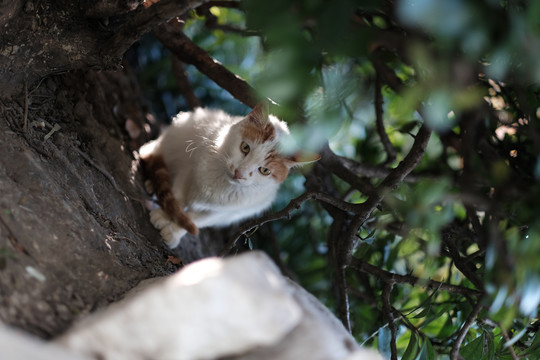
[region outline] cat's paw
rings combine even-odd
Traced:
[[[162,229],[161,229],[160,233],[164,241],[169,248],[174,248],[178,246],[182,237],[187,234],[187,231],[173,223],[171,223]]]
[[[161,230],[167,226],[171,223],[171,220],[165,212],[160,208],[157,208],[150,211],[150,220],[152,224],[156,229]]]
[[[150,212],[150,220],[154,227],[159,230],[162,237],[167,246],[171,249],[175,247],[180,243],[180,239],[188,232],[171,221],[167,214],[160,208],[156,208]]]

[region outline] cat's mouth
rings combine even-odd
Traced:
[[[244,185],[247,179],[243,177],[239,177],[239,176],[232,173],[228,173],[228,175],[227,179],[229,182],[230,183],[234,185]]]

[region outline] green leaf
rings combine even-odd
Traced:
[[[402,360],[410,360],[415,359],[416,355],[417,355],[419,346],[418,342],[418,338],[415,332],[411,332],[411,337],[408,345],[402,358]]]
[[[426,337],[419,356],[417,360],[435,360],[435,352],[433,348],[430,340]]]
[[[485,331],[484,334],[486,338],[486,353],[484,358],[482,359],[489,360],[494,360],[495,358],[495,345],[493,333],[491,332]]]
[[[478,337],[471,342],[464,346],[460,351],[460,353],[464,359],[469,360],[480,360],[484,353],[484,334]]]
[[[448,337],[457,330],[456,326],[453,322],[453,317],[449,316],[448,317],[445,323],[437,335],[438,337],[443,339]]]

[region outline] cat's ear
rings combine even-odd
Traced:
[[[264,125],[268,122],[269,110],[269,106],[268,101],[262,101],[258,103],[257,104],[247,116],[246,118],[250,121],[254,122],[257,125]]]
[[[320,160],[321,156],[318,154],[307,151],[298,151],[286,157],[286,163],[289,168],[306,165]]]

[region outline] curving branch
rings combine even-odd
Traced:
[[[391,292],[393,288],[393,283],[389,282],[384,286],[383,293],[383,308],[388,319],[388,324],[391,334],[390,348],[391,352],[391,360],[397,360],[397,349],[396,345],[397,337],[397,327],[396,325],[390,298]]]
[[[476,320],[480,311],[484,308],[480,300],[479,300],[469,316],[467,320],[463,326],[460,330],[457,338],[453,344],[450,355],[450,360],[457,360],[461,359],[459,352],[459,350],[469,330]]]
[[[234,97],[246,105],[253,108],[258,101],[259,97],[254,89],[244,80],[224,67],[222,64],[210,56],[207,52],[196,45],[183,33],[181,24],[177,20],[173,20],[156,28],[152,33],[166,47],[183,62],[194,65],[199,71],[207,76],[221,87],[229,92]]]
[[[385,283],[390,284],[407,284],[415,286],[419,286],[430,289],[438,289],[456,294],[462,295],[468,297],[479,298],[483,296],[483,292],[461,286],[450,284],[428,279],[423,279],[410,275],[401,275],[384,270],[376,266],[370,264],[358,258],[352,257],[349,266],[350,267],[358,271],[372,275],[376,277]]]
[[[184,64],[177,57],[173,56],[172,59],[172,71],[177,81],[177,84],[182,95],[186,100],[191,109],[203,106],[201,102],[196,96],[189,80],[186,72],[184,68]]]
[[[385,150],[387,157],[385,163],[388,164],[392,163],[396,158],[396,151],[387,135],[384,124],[383,119],[383,107],[382,86],[381,77],[377,71],[375,82],[375,101],[374,103],[375,107],[376,121],[376,128],[380,138],[382,144]]]
[[[335,198],[326,194],[318,192],[307,192],[290,201],[286,207],[279,211],[268,214],[259,218],[247,221],[239,227],[236,234],[224,247],[219,256],[226,256],[232,249],[240,238],[244,235],[252,232],[262,225],[269,222],[278,220],[280,219],[289,218],[292,211],[299,209],[304,202],[311,199],[315,199],[333,206],[347,212],[354,212],[356,208],[356,205]]]

